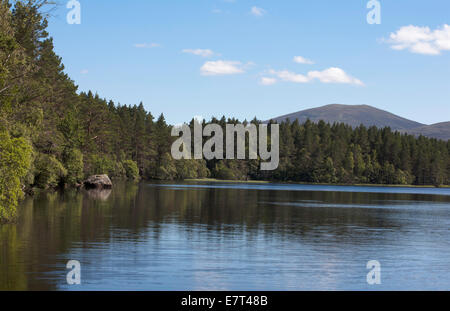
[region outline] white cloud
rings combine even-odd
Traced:
[[[364,85],[363,82],[349,75],[342,69],[336,67],[332,67],[322,71],[312,71],[308,72],[308,78],[311,80],[317,79],[323,83],[340,83],[349,84]]]
[[[210,76],[217,75],[228,75],[244,73],[241,62],[235,61],[229,61],[219,60],[217,61],[209,61],[204,64],[201,68],[201,74],[204,75]]]
[[[255,16],[259,16],[258,17],[262,16],[266,14],[266,11],[263,9],[255,6],[254,5],[251,9],[250,13]]]
[[[391,48],[395,50],[408,50],[413,53],[429,55],[440,55],[442,51],[450,51],[450,26],[445,23],[442,27],[432,30],[428,27],[422,27],[410,25],[402,27],[395,33],[391,33],[389,39],[385,41],[391,44]]]
[[[272,85],[276,83],[278,81],[274,78],[266,77],[262,77],[260,80],[260,84],[268,86],[266,85]]]
[[[301,74],[297,74],[286,70],[281,71],[277,71],[271,70],[270,73],[275,75],[284,81],[298,83],[305,83],[309,82],[309,78]]]
[[[301,64],[309,64],[311,65],[315,63],[311,60],[305,58],[301,56],[295,56],[293,60],[294,60],[294,62]]]
[[[181,52],[191,54],[203,57],[210,57],[214,55],[215,54],[212,50],[208,49],[185,49]]]
[[[88,69],[83,69],[83,71],[82,69],[80,73],[84,75],[85,75],[89,73]]]
[[[270,70],[269,72],[284,81],[298,83],[308,83],[317,80],[323,83],[339,83],[346,84],[365,85],[362,81],[353,77],[349,75],[343,70],[339,68],[334,67],[321,71],[309,71],[306,75],[290,72],[286,70],[282,71],[278,71]]]
[[[160,47],[162,46],[158,43],[138,43],[133,45],[135,46],[133,47],[138,48],[153,48]]]

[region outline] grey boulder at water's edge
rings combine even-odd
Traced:
[[[102,174],[104,175],[94,175],[89,177],[84,183],[84,187],[87,189],[111,189],[112,187],[112,182],[108,175]]]
[[[417,136],[422,135],[427,137],[445,140],[450,140],[450,122],[445,122],[432,125],[427,125],[401,117],[386,111],[367,105],[349,105],[334,104],[316,108],[304,110],[271,119],[279,123],[288,120],[292,122],[298,119],[299,123],[305,123],[308,119],[316,123],[322,120],[329,124],[338,123],[344,123],[354,127],[360,126],[361,124],[367,127],[375,126],[379,128],[390,127],[393,131],[397,131]]]

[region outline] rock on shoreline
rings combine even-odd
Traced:
[[[88,178],[84,183],[84,187],[87,189],[111,189],[112,187],[112,183],[108,175],[93,175]]]

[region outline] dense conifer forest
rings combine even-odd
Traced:
[[[221,179],[242,180],[264,180],[321,183],[349,183],[436,185],[450,184],[450,142],[402,134],[385,129],[359,127],[355,128],[342,124],[284,122],[280,126],[280,165],[276,171],[260,171],[259,160],[185,160],[175,161],[170,154],[171,146],[175,138],[171,136],[171,126],[167,124],[163,115],[155,117],[145,109],[142,103],[135,105],[123,105],[106,100],[91,92],[78,92],[75,84],[65,72],[62,60],[54,51],[53,41],[46,30],[48,24],[44,0],[14,1],[0,0],[0,219],[14,219],[18,202],[23,195],[36,189],[53,189],[57,187],[78,186],[90,174],[106,174],[114,178],[170,180],[177,180],[208,177]],[[223,117],[208,122],[223,125],[240,121]],[[260,123],[256,119],[250,122]]]

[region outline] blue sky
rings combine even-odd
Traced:
[[[53,37],[57,53],[63,58],[66,70],[82,91],[92,90],[105,98],[129,105],[137,104],[142,101],[155,117],[163,112],[169,123],[180,123],[198,115],[208,118],[212,116],[265,119],[305,109],[334,103],[347,104],[368,104],[426,124],[450,121],[450,4],[449,0],[381,0],[381,24],[369,25],[366,20],[368,0],[261,1],[241,0],[129,0],[125,1],[81,0],[81,25],[69,25],[66,20],[66,0],[60,0],[61,5],[51,18],[49,30]]]

